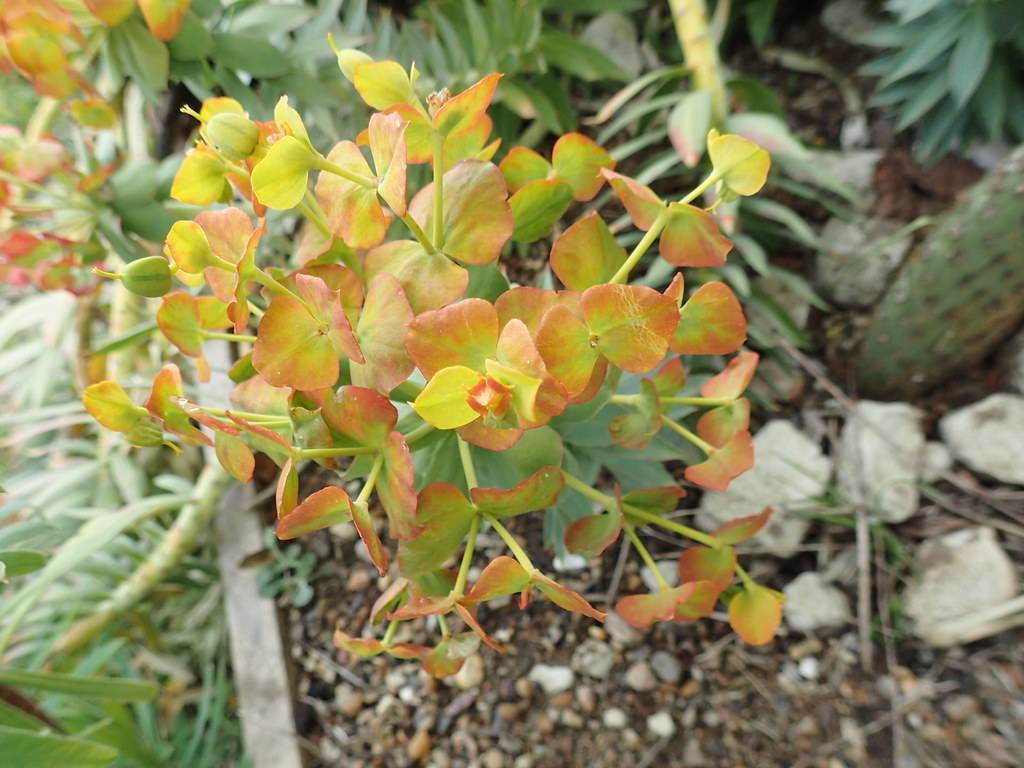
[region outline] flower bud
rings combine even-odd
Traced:
[[[126,439],[131,445],[139,447],[154,447],[162,444],[164,438],[162,428],[158,422],[150,417],[144,417],[139,419],[125,434]]]
[[[355,70],[359,65],[373,61],[372,57],[357,49],[347,48],[337,51],[337,57],[339,66],[345,78],[351,82],[353,82]]]
[[[231,112],[222,112],[213,116],[205,127],[205,135],[210,144],[218,151],[234,159],[244,159],[250,156],[256,147],[259,137],[259,129],[255,122],[242,114]]]
[[[121,273],[121,279],[125,287],[133,293],[149,298],[156,298],[164,295],[171,289],[171,271],[167,260],[162,256],[150,256],[130,262]]]

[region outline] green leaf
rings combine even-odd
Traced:
[[[151,34],[140,18],[132,17],[108,32],[112,56],[126,74],[130,76],[140,84],[151,100],[155,100],[159,93],[166,90],[169,72],[169,53],[166,45]]]
[[[71,766],[75,768],[100,768],[111,765],[118,755],[117,751],[111,747],[77,738],[60,736],[48,733],[34,733],[0,725],[0,755],[17,756],[16,765],[20,768],[53,768],[58,765]]]
[[[529,243],[541,239],[549,234],[553,226],[567,210],[573,199],[573,190],[567,183],[558,179],[541,179],[525,185],[514,194],[509,201],[513,213],[514,225],[512,239],[518,242]]]
[[[668,118],[668,135],[674,147],[688,167],[694,168],[703,156],[706,136],[711,124],[712,99],[710,93],[705,91],[695,91],[684,94],[673,109]]]
[[[624,81],[628,79],[619,66],[601,52],[591,46],[579,41],[577,37],[563,32],[547,31],[541,37],[538,48],[542,55],[555,67],[588,82],[607,80]]]
[[[981,82],[991,60],[993,45],[993,40],[989,29],[985,5],[981,2],[972,6],[949,61],[949,88],[957,105],[961,108],[965,106]]]
[[[420,493],[416,514],[416,523],[423,528],[415,538],[399,543],[398,560],[402,574],[406,577],[416,576],[438,568],[455,554],[469,530],[473,517],[478,513],[456,486],[445,483],[434,483],[429,485]]]
[[[61,674],[48,672],[35,672],[6,668],[0,670],[0,684],[31,690],[44,691],[88,698],[128,702],[148,701],[156,697],[160,689],[159,685],[152,681],[96,676],[85,676]]]
[[[246,72],[254,77],[263,78],[277,77],[288,73],[292,69],[287,55],[264,38],[252,35],[224,33],[213,33],[214,46],[212,58],[222,65]]]
[[[31,573],[43,567],[47,560],[43,553],[30,550],[0,550],[0,581],[14,578]]]

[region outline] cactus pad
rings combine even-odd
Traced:
[[[1024,319],[1024,147],[1019,147],[971,189],[957,207],[944,214],[909,258],[879,303],[867,327],[857,366],[860,394],[882,399],[903,399],[919,395],[982,359]]]

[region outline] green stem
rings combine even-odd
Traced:
[[[256,335],[240,334],[225,332],[207,331],[203,330],[202,334],[205,339],[212,340],[223,340],[233,342],[240,342],[254,343],[257,339]]]
[[[447,640],[450,636],[450,630],[444,615],[440,614],[436,616],[438,623],[443,638]]]
[[[325,237],[329,238],[334,237],[324,218],[317,214],[316,210],[311,207],[308,202],[301,202],[296,206],[296,210],[307,220]]]
[[[443,200],[444,152],[445,137],[436,131],[433,138],[433,217],[432,240],[437,249],[442,249],[444,244],[443,217],[444,205]]]
[[[661,590],[667,590],[672,588],[665,579],[652,556],[640,539],[632,525],[626,524],[624,527],[625,532],[647,566],[654,576]]]
[[[256,268],[246,271],[245,278],[250,279],[271,290],[279,294],[288,295],[305,304],[306,302],[293,291],[288,288],[262,269]]]
[[[410,445],[416,442],[434,431],[434,427],[428,423],[425,422],[405,435],[406,443]]]
[[[367,502],[376,484],[384,463],[384,453],[378,452],[375,460],[361,490],[354,502],[358,504]]]
[[[428,254],[433,254],[437,252],[437,248],[427,237],[423,230],[409,213],[400,218]]]
[[[387,648],[391,646],[395,635],[399,626],[400,622],[396,620],[392,620],[389,625],[382,639],[382,645]]]
[[[709,547],[716,549],[722,546],[721,542],[712,536],[677,522],[666,519],[654,513],[627,504],[623,506],[628,516],[645,523],[659,526]]]
[[[735,573],[739,576],[745,587],[750,588],[756,586],[756,584],[743,567],[737,561],[735,564]]]
[[[116,273],[107,271],[102,269],[98,267],[93,267],[93,273],[106,278],[116,280],[121,280],[123,276],[121,273]]]
[[[479,486],[479,485],[470,450],[469,444],[460,437],[457,437],[460,458],[469,491]]]
[[[273,421],[271,422],[284,421],[291,422],[287,417],[253,412],[224,409],[202,406],[194,406],[201,410],[212,415],[228,418],[232,415],[249,421],[256,422]]]
[[[377,448],[369,447],[357,446],[355,447],[315,448],[299,449],[294,449],[292,456],[296,460],[349,457],[373,454],[377,452]]]
[[[469,571],[471,565],[480,524],[480,515],[475,515],[471,521],[471,526],[467,537],[466,544],[455,584],[452,591],[452,595],[458,598],[462,597],[464,593]]]
[[[724,398],[685,397],[661,396],[659,399],[662,404],[681,405],[711,407],[716,407],[732,403],[735,400]],[[640,394],[615,394],[610,398],[610,402],[615,404],[634,405],[639,403],[643,400]]]
[[[658,237],[668,221],[669,211],[666,206],[661,211],[641,240],[637,244],[619,269],[608,282],[612,284],[626,283],[631,271]]]
[[[563,477],[567,485],[583,495],[601,505],[607,509],[613,508],[615,501],[612,497],[597,490],[582,481],[564,470],[562,470]]]
[[[323,157],[318,157],[317,166],[320,170],[326,171],[350,181],[361,186],[372,189],[376,189],[377,183],[375,179],[352,172],[335,164]]]
[[[715,451],[715,448],[681,425],[670,419],[666,415],[661,416],[662,423],[693,444],[709,456]]]
[[[688,204],[701,195],[705,191],[719,180],[720,176],[718,172],[713,170],[701,183],[683,198],[679,202],[680,206]]]
[[[500,521],[492,515],[487,513],[482,513],[483,518],[490,524],[502,539],[508,548],[519,563],[529,574],[537,573],[538,569],[533,564],[529,557],[519,544],[514,537]]]

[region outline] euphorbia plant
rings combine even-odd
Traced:
[[[185,203],[239,202],[175,223],[165,243],[166,266],[184,286],[162,298],[156,320],[168,340],[204,374],[203,345],[210,338],[237,342],[244,353],[232,370],[235,409],[220,409],[186,397],[179,368],[170,363],[159,372],[145,406],[137,404],[112,380],[89,388],[85,405],[100,422],[140,444],[211,444],[224,467],[241,482],[252,478],[256,450],[278,463],[276,534],[284,540],[351,520],[381,575],[396,574],[372,610],[373,622],[390,622],[377,637],[355,637],[339,628],[335,641],[352,655],[420,658],[432,674],[452,674],[481,641],[502,651],[477,620],[480,604],[517,593],[524,608],[536,593],[564,608],[602,621],[605,614],[537,568],[508,525],[514,518],[549,508],[568,487],[590,499],[598,511],[574,522],[564,536],[568,551],[596,557],[624,533],[660,579],[638,531],[655,525],[695,541],[680,559],[681,586],[623,598],[616,608],[634,626],[706,617],[723,598],[735,629],[750,643],[768,642],[779,624],[781,596],[753,582],[737,562],[732,545],[757,533],[771,512],[704,534],[668,517],[685,491],[678,486],[601,491],[564,469],[558,429],[566,416],[591,417],[606,406],[624,409],[608,426],[617,444],[637,449],[667,428],[705,455],[684,472],[689,483],[721,491],[753,462],[746,391],[758,356],[742,349],[747,327],[740,305],[726,285],[711,281],[686,298],[681,271],[665,292],[629,282],[632,270],[656,242],[660,256],[677,267],[721,266],[730,248],[710,212],[691,203],[714,185],[720,201],[758,192],[769,169],[768,153],[743,138],[711,132],[707,143],[714,170],[680,201],[663,201],[648,187],[615,172],[608,153],[579,133],[560,137],[550,158],[516,147],[496,166],[488,110],[501,76],[493,73],[456,96],[443,91],[419,98],[416,71],[344,49],[338,64],[374,113],[365,132],[323,153],[311,143],[299,114],[282,98],[270,122],[254,122],[232,99],[210,99],[197,114],[201,137],[176,176],[174,194]],[[544,239],[575,201],[590,201],[607,181],[644,237],[628,254],[597,213],[587,213],[558,234],[550,248],[550,268],[564,288],[510,287],[496,266],[510,240],[528,243]],[[289,271],[261,265],[260,248],[267,209],[295,210],[306,220]],[[308,460],[363,483],[355,499],[334,483],[299,499],[298,469]],[[680,394],[687,382],[681,355],[725,355],[739,353],[693,397]],[[431,463],[414,466],[413,451],[429,452],[454,431],[462,475],[456,482]],[[435,616],[441,639],[434,648],[395,641],[400,622]],[[491,487],[478,479],[479,459],[508,456],[519,473],[512,487]],[[478,532],[491,527],[510,552],[487,564],[470,584]],[[429,163],[433,180],[409,198],[409,168]],[[691,430],[669,415],[681,406],[704,411]],[[642,377],[639,393],[618,392],[624,373]],[[373,520],[378,506],[387,519],[388,545],[379,537]],[[452,633],[450,616],[460,619],[466,631]]]

